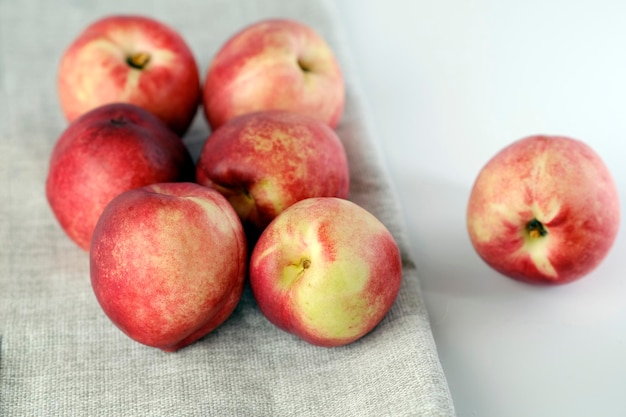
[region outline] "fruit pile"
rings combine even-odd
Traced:
[[[52,152],[46,186],[47,199],[62,229],[76,244],[89,253],[91,282],[98,302],[111,321],[136,342],[173,352],[203,337],[227,320],[238,304],[247,280],[260,310],[274,325],[312,344],[329,347],[350,344],[374,329],[392,307],[401,286],[402,265],[398,246],[385,226],[369,212],[349,200],[349,158],[335,129],[342,115],[345,97],[344,77],[331,48],[315,30],[297,21],[281,19],[264,20],[245,27],[228,39],[214,56],[202,84],[195,59],[182,36],[162,23],[142,16],[111,16],[93,23],[80,34],[62,56],[58,80],[60,103],[69,123]],[[490,267],[511,278],[534,284],[562,284],[582,278],[599,265],[615,242],[620,220],[619,200],[613,179],[600,157],[586,143],[566,137],[536,135],[518,140],[495,155],[478,174],[467,206],[467,230],[476,252]],[[196,162],[182,140],[200,106],[211,131]]]
[[[69,123],[52,150],[46,187],[47,200],[63,231],[80,247],[89,253],[91,284],[100,306],[115,325],[136,342],[174,352],[200,339],[227,320],[239,302],[247,279],[260,311],[278,327],[316,345],[330,347],[353,343],[376,327],[394,303],[402,281],[402,266],[398,247],[391,233],[372,214],[349,200],[349,162],[342,142],[334,129],[343,113],[345,92],[343,75],[329,44],[311,28],[299,22],[282,19],[263,20],[242,29],[228,40],[212,59],[202,85],[194,57],[182,36],[165,24],[144,16],[109,16],[89,25],[64,52],[59,69],[58,85],[61,107]],[[195,162],[182,140],[201,104],[211,132]]]

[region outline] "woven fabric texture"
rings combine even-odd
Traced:
[[[291,1],[277,0],[137,1],[19,0],[0,0],[0,186],[2,198],[0,205],[0,416],[454,416],[454,409],[437,353],[393,190],[367,121],[367,110],[358,87],[358,80],[333,2],[321,0]],[[56,86],[57,67],[63,51],[87,24],[107,14],[144,14],[162,21],[179,31],[192,48],[203,76],[211,59],[223,42],[243,26],[266,17],[295,18],[315,28],[329,43],[339,58],[347,83],[347,104],[337,131],[349,156],[351,179],[350,199],[376,215],[392,231],[402,250],[404,273],[400,295],[388,315],[372,333],[348,346],[330,349],[312,346],[274,327],[262,316],[248,288],[234,314],[213,333],[177,353],[167,353],[138,344],[121,333],[101,311],[90,286],[88,257],[63,234],[46,202],[44,187],[51,150],[66,124],[59,107]],[[184,139],[195,158],[211,130],[200,111]]]

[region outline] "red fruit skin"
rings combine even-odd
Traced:
[[[51,154],[46,185],[47,200],[61,227],[78,246],[88,252],[94,226],[107,203],[122,192],[154,183],[165,182],[193,181],[195,167],[193,161],[183,142],[159,119],[147,111],[131,104],[113,103],[92,110],[71,123],[59,138]]]
[[[95,228],[90,256],[90,273],[92,286],[100,306],[113,323],[132,339],[145,345],[172,352],[189,345],[217,328],[232,314],[242,296],[247,268],[247,246],[242,226],[230,204],[217,191],[192,183],[160,183],[128,191],[115,198],[105,209]]]
[[[310,27],[300,22],[286,19],[267,19],[245,27],[228,40],[214,57],[206,74],[202,95],[204,113],[212,128],[216,129],[230,119],[243,114],[266,110],[286,110],[302,113],[318,119],[333,128],[338,124],[343,112],[345,100],[345,88],[343,74],[334,53],[324,39]]]
[[[350,183],[348,161],[342,142],[335,132],[324,123],[302,114],[285,111],[263,111],[235,117],[212,133],[204,144],[196,168],[196,182],[217,189],[230,200],[243,222],[260,231],[281,212],[296,202],[309,197],[329,197],[348,198]]]
[[[535,135],[518,140],[500,151],[482,168],[472,188],[467,209],[467,226],[470,239],[478,255],[490,266],[505,276],[531,284],[552,285],[569,283],[587,275],[599,265],[610,251],[618,232],[620,220],[619,196],[615,184],[607,167],[595,151],[582,141],[560,136]],[[547,232],[544,236],[531,238],[526,228],[533,219],[539,220]]]
[[[391,308],[399,292],[402,278],[402,262],[399,249],[391,233],[370,213],[350,201],[329,197],[303,199],[281,213],[262,233],[251,254],[250,267],[250,283],[253,294],[261,311],[269,321],[281,329],[317,346],[334,347],[350,344],[363,337],[377,326]],[[291,273],[305,260],[310,264],[305,270],[301,268],[296,278],[290,280]]]
[[[82,31],[67,48],[63,55],[58,69],[57,86],[61,107],[68,121],[72,122],[81,115],[99,106],[115,102],[132,103],[149,111],[158,117],[180,136],[184,135],[196,114],[201,98],[201,87],[197,63],[190,48],[180,34],[165,24],[149,17],[137,15],[112,15],[93,22]],[[126,60],[135,53],[148,53],[151,57],[143,69],[133,68]]]

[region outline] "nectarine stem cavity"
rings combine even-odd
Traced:
[[[150,54],[143,52],[137,52],[127,57],[126,61],[128,65],[134,68],[139,69],[144,69],[150,60]]]
[[[301,59],[298,59],[297,63],[301,70],[306,73],[306,72],[310,72],[311,70],[310,66]]]
[[[533,219],[527,223],[526,228],[527,231],[529,236],[534,239],[537,238],[547,235],[547,231],[541,222],[536,219]]]

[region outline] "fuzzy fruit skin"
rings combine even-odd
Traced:
[[[160,118],[181,137],[186,132],[196,113],[200,101],[201,87],[197,65],[194,56],[183,38],[175,30],[156,20],[138,15],[114,15],[97,20],[84,29],[67,48],[62,57],[58,71],[58,92],[62,109],[69,123],[95,107],[114,102],[128,102],[146,109]],[[149,53],[149,60],[143,69],[134,68],[126,60],[135,53]]]
[[[192,181],[194,177],[194,163],[183,142],[155,116],[145,110],[131,104],[115,103],[97,108],[82,116],[69,125],[59,138],[51,154],[46,185],[46,193],[49,204],[63,230],[81,248],[88,251],[92,233],[98,219],[106,204],[119,194],[131,189],[159,182]]]
[[[252,252],[250,264],[250,285],[259,308],[270,322],[312,344],[325,347],[342,346],[356,341],[372,330],[382,320],[394,303],[400,288],[402,276],[402,264],[399,249],[393,237],[383,224],[363,208],[350,201],[331,197],[304,199],[281,213],[263,232]]]
[[[343,75],[332,50],[323,38],[311,28],[297,21],[282,19],[270,19],[261,21],[244,28],[228,40],[221,48],[213,59],[207,72],[202,97],[205,115],[212,128],[216,129],[232,117],[247,113],[264,110],[287,110],[305,113],[322,121],[333,127],[337,125],[343,112],[345,97],[345,89]]]
[[[573,281],[586,275],[599,265],[612,247],[618,231],[620,220],[619,198],[615,184],[607,167],[594,150],[581,141],[565,137],[535,135],[518,140],[497,153],[481,170],[472,189],[467,210],[467,226],[470,239],[479,256],[491,267],[510,278],[534,284],[561,284]],[[528,225],[534,218],[543,225],[545,233],[529,232]]]
[[[329,126],[315,119],[302,114],[285,111],[263,111],[239,116],[230,120],[211,134],[203,146],[196,168],[196,182],[216,189],[228,198],[244,223],[261,230],[282,211],[296,202],[309,197],[332,197],[347,198],[349,191],[349,172],[346,154],[341,140]]]
[[[91,283],[97,299],[106,314],[126,335],[140,343],[167,351],[176,351],[196,341],[216,328],[230,316],[241,298],[247,269],[247,252],[245,236],[240,222],[229,203],[217,192],[193,183],[162,183],[128,191],[115,198],[104,211],[94,231],[90,260]]]

